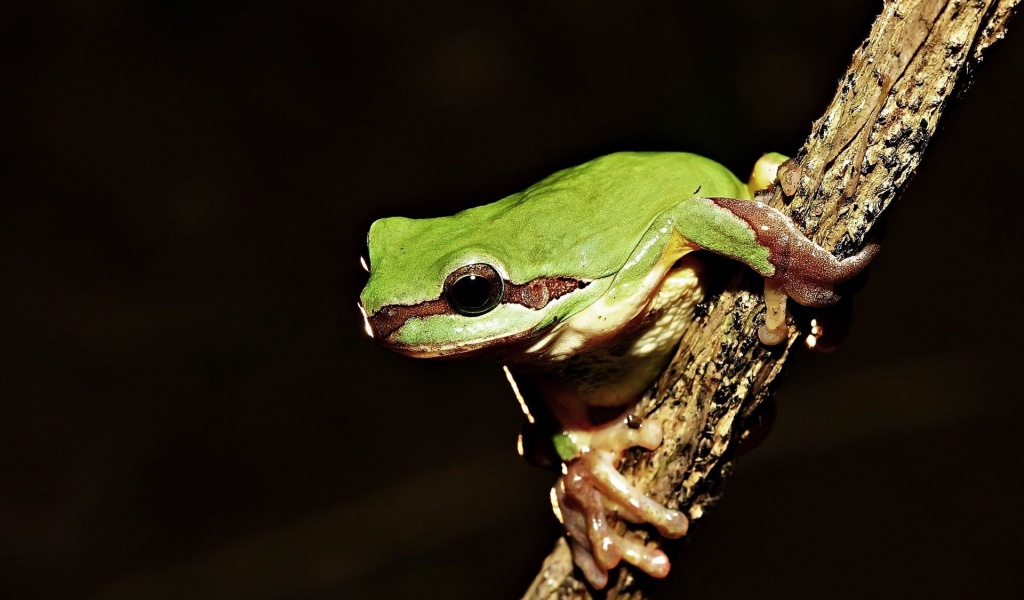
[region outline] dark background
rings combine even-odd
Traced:
[[[554,475],[528,467],[513,452],[521,417],[496,365],[416,362],[387,353],[364,336],[355,303],[365,277],[358,264],[369,222],[381,216],[436,216],[511,194],[554,170],[618,149],[689,150],[715,157],[744,176],[762,151],[796,151],[882,2],[647,2],[563,0],[497,3],[189,1],[21,3],[4,9],[3,191],[0,212],[0,598],[512,598],[522,591],[558,532],[546,496]],[[1011,597],[1024,589],[1021,499],[1020,315],[1022,78],[1024,35],[1019,21],[987,57],[963,100],[953,104],[915,181],[890,214],[886,244],[856,302],[857,319],[846,347],[832,355],[803,355],[792,362],[772,438],[742,460],[722,502],[691,535],[659,597]]]

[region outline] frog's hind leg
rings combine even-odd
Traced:
[[[821,307],[835,304],[840,298],[834,286],[849,279],[863,270],[880,249],[878,243],[870,242],[856,255],[841,260],[807,237],[791,219],[776,209],[761,202],[727,198],[694,198],[680,206],[684,214],[694,216],[680,224],[684,236],[706,249],[740,260],[765,277],[766,322],[758,335],[765,344],[778,344],[789,335],[785,325],[785,298],[791,298],[799,304],[812,307]]]

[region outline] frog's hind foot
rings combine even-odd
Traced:
[[[780,267],[776,275],[765,279],[764,295],[766,307],[765,321],[759,332],[760,341],[768,345],[778,344],[787,338],[789,333],[785,321],[787,297],[802,305],[821,308],[835,305],[842,299],[835,289],[835,285],[849,280],[861,272],[878,252],[880,247],[876,241],[870,241],[856,254],[841,261],[829,252],[800,235],[800,238],[790,243],[791,263],[784,269]]]

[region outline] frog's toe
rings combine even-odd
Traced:
[[[583,456],[578,462],[583,463],[588,470],[595,486],[615,508],[618,515],[633,523],[648,523],[656,527],[663,536],[671,538],[682,537],[687,532],[688,520],[681,512],[667,507],[651,499],[628,482],[614,466],[615,459],[608,455],[597,455]]]
[[[629,538],[623,537],[619,539],[623,552],[623,559],[632,564],[649,575],[658,578],[663,578],[667,576],[671,566],[667,555],[659,549]]]
[[[552,504],[555,514],[564,525],[574,562],[594,589],[601,589],[607,584],[608,570],[616,565],[619,559],[615,555],[614,532],[609,531],[605,510],[596,489],[586,483],[586,478],[577,473],[567,472],[552,489]]]

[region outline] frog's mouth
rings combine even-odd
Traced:
[[[516,356],[519,348],[529,347],[537,337],[541,336],[551,329],[552,324],[535,330],[525,331],[476,342],[465,342],[449,344],[411,344],[400,341],[385,341],[384,345],[389,349],[405,356],[416,358],[447,359],[452,360],[475,359],[483,359],[502,360],[506,356]]]
[[[372,315],[365,316],[366,331],[388,349],[413,358],[476,358],[487,357],[496,358],[508,353],[515,354],[517,348],[528,345],[548,331],[556,322],[545,323],[538,322],[539,314],[532,310],[508,306],[498,310],[514,310],[522,314],[532,313],[529,325],[511,332],[474,335],[467,337],[448,334],[430,339],[422,335],[423,325],[430,322],[464,320],[468,318],[443,309],[443,301],[430,301],[416,306],[421,310],[410,311],[408,306],[385,307]],[[449,326],[443,329],[450,332],[453,327]]]

